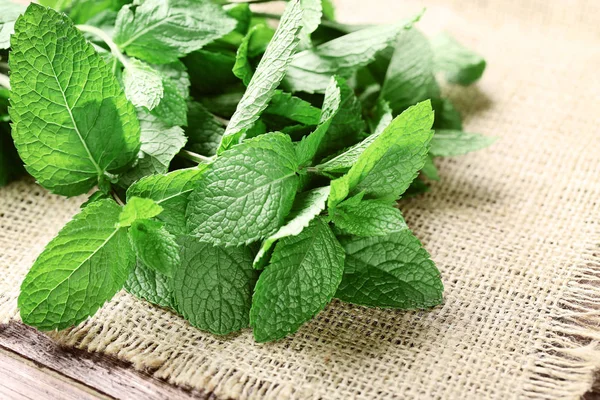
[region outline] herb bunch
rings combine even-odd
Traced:
[[[462,130],[461,118],[449,100],[442,97],[435,75],[442,72],[449,82],[467,86],[481,77],[486,62],[445,34],[430,40],[413,27],[420,15],[389,25],[361,27],[336,23],[330,0],[290,0],[282,16],[254,12],[247,3],[201,0],[85,0],[45,1],[27,6],[4,2],[0,9],[0,47],[9,61],[0,65],[0,118],[0,184],[4,184],[25,170],[43,187],[59,195],[74,196],[93,192],[80,211],[45,248],[22,283],[18,304],[23,322],[43,330],[63,329],[84,321],[123,288],[138,297],[179,313],[194,326],[221,336],[251,326],[257,342],[281,339],[318,314],[333,298],[365,306],[408,309],[433,307],[442,301],[443,287],[439,272],[425,249],[408,228],[395,202],[400,198],[427,190],[427,180],[439,179],[433,157],[460,155],[489,145],[494,139]]]

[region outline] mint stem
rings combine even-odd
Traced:
[[[182,157],[197,163],[200,164],[207,164],[211,163],[214,159],[214,157],[208,157],[192,152],[188,150],[182,150],[177,154]]]
[[[129,63],[128,59],[125,57],[118,47],[106,32],[96,27],[88,25],[75,25],[80,31],[90,33],[96,36],[106,43],[106,44],[110,49],[112,54],[126,67]]]

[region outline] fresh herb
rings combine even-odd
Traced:
[[[43,330],[63,329],[84,321],[123,288],[134,295],[182,315],[194,326],[222,336],[250,326],[258,342],[277,340],[293,333],[327,306],[333,298],[370,307],[427,308],[442,303],[443,286],[438,269],[402,217],[396,200],[426,190],[428,181],[440,179],[433,157],[455,156],[491,145],[493,138],[463,131],[461,117],[449,99],[443,98],[435,74],[442,73],[449,82],[467,86],[482,77],[486,61],[445,34],[430,40],[414,28],[421,14],[390,25],[363,27],[338,24],[330,0],[291,0],[282,16],[255,12],[246,4],[207,0],[90,0],[48,1],[26,7],[12,3],[0,5],[0,58],[9,54],[9,63],[0,62],[0,186],[20,175],[22,164],[41,186],[59,195],[76,196],[96,188],[79,212],[46,247],[25,278],[18,301],[23,322]]]

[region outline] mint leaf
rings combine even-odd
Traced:
[[[248,86],[252,77],[254,72],[250,62],[248,53],[251,39],[253,35],[261,29],[265,29],[265,25],[256,25],[251,28],[243,39],[237,51],[234,65],[232,69],[235,76],[241,79],[244,85]]]
[[[139,149],[140,130],[133,106],[129,103],[110,69],[67,17],[54,11],[32,3],[24,15],[17,20],[12,41],[13,48],[10,59],[12,93],[10,115],[13,122],[13,139],[27,169],[41,185],[55,193],[69,196],[81,194],[90,190],[106,172],[116,173],[133,161]]]
[[[236,21],[226,15],[222,9],[207,0],[135,0],[133,5],[127,5],[122,8],[117,17],[114,39],[115,43],[129,55],[156,64],[162,64],[172,62],[185,55],[200,48],[232,31],[236,25]]]
[[[130,227],[135,221],[153,218],[160,214],[164,209],[154,201],[152,199],[136,197],[133,197],[128,199],[127,203],[122,210],[119,217],[119,227]]]
[[[409,29],[415,21],[419,19],[420,15],[412,19],[395,24],[371,27],[348,34],[320,45],[312,49],[305,50],[297,54],[290,65],[284,81],[284,87],[293,92],[302,91],[310,93],[323,93],[326,89],[332,76],[337,75],[348,79],[356,70],[373,62],[378,53],[394,43],[398,34],[405,29]]]
[[[158,106],[153,109],[151,113],[158,118],[169,127],[180,126],[187,126],[187,96],[182,96],[176,84],[170,80],[164,78],[163,83],[164,92],[163,97]]]
[[[321,110],[313,106],[308,102],[285,92],[280,91],[276,91],[268,106],[265,111],[265,114],[276,115],[306,125],[316,125],[320,123]]]
[[[23,4],[18,4],[11,1],[7,1],[0,5],[0,49],[8,49],[10,46],[10,36],[13,35],[15,22],[20,15],[26,10],[26,6]]]
[[[431,148],[430,153],[434,156],[447,157],[461,155],[488,147],[496,141],[497,137],[490,137],[475,133],[471,133],[455,130],[436,130],[431,142]]]
[[[422,174],[429,179],[435,181],[439,181],[440,179],[439,174],[437,168],[434,163],[432,155],[431,156],[431,152],[428,158],[427,158],[423,167],[421,171]]]
[[[154,304],[172,309],[175,309],[175,305],[172,291],[172,279],[146,266],[138,259],[136,265],[129,275],[124,286],[127,291],[135,296],[146,300]]]
[[[239,103],[227,127],[219,148],[219,153],[240,142],[244,137],[244,132],[253,126],[269,103],[285,74],[298,43],[298,34],[301,27],[302,17],[302,11],[298,1],[293,1],[287,6],[280,23],[260,62],[254,75],[248,85],[247,89]]]
[[[254,260],[253,264],[255,268],[261,268],[265,263],[269,252],[271,248],[276,241],[284,237],[299,235],[305,227],[325,209],[326,202],[330,191],[330,187],[321,187],[298,195],[295,200],[290,213],[286,219],[286,223],[275,233],[264,240]]]
[[[427,38],[416,29],[411,29],[402,33],[398,39],[387,72],[381,93],[382,98],[388,101],[396,115],[408,107],[424,100],[439,97],[440,91],[434,75],[435,69],[432,49]]]
[[[407,226],[399,209],[395,208],[391,202],[378,200],[363,200],[355,204],[344,202],[330,210],[330,216],[333,223],[345,234],[365,237],[372,236],[384,236],[396,232],[407,229]]]
[[[162,77],[160,73],[145,63],[136,59],[131,59],[125,67],[123,74],[123,82],[125,94],[130,102],[137,107],[144,107],[149,111],[155,108],[160,102],[163,96],[164,92]]]
[[[329,207],[333,207],[345,198],[353,190],[359,192],[363,191],[370,197],[388,197],[396,199],[400,195],[408,188],[423,166],[427,157],[429,143],[432,135],[433,114],[430,101],[425,101],[409,108],[394,120],[362,153],[346,175],[331,182],[332,190],[328,201]]]
[[[467,49],[446,33],[443,33],[438,35],[431,40],[431,45],[433,50],[436,70],[444,72],[447,80],[452,83],[456,83],[462,85],[469,85],[481,78],[486,66],[485,60],[477,54]]]
[[[194,91],[200,94],[222,94],[223,88],[237,83],[238,79],[232,72],[235,62],[235,53],[225,52],[217,52],[204,50],[200,50],[189,54],[184,60],[185,65],[187,66]]]
[[[326,223],[317,218],[297,236],[285,237],[276,244],[270,264],[260,276],[255,288],[250,315],[250,321],[256,341],[262,342],[280,339],[298,330],[300,326],[320,312],[332,299],[341,280],[344,266],[344,251]]]
[[[185,215],[189,196],[202,178],[204,173],[208,165],[202,164],[195,168],[183,169],[175,171],[162,175],[155,175],[146,177],[134,183],[127,191],[127,196],[128,204],[133,198],[138,197],[150,199],[163,208],[163,212],[158,215],[157,219],[165,224],[166,229],[171,233],[175,235],[187,234]]]
[[[136,181],[148,175],[161,174],[166,173],[172,160],[184,146],[187,140],[184,133],[183,129],[179,127],[170,127],[152,115],[144,112],[139,112],[139,117],[141,128],[141,147],[138,157],[138,161],[136,165],[120,176],[119,182],[122,186],[127,187]]]
[[[311,43],[310,38],[310,34],[316,30],[319,27],[323,13],[323,8],[321,0],[299,0],[303,10],[303,27],[301,33],[301,43],[306,47],[310,47]]]
[[[73,218],[47,246],[32,267],[22,284],[18,304],[23,322],[42,330],[64,329],[79,323],[94,313],[120,290],[135,262],[135,258],[125,229],[117,226],[121,208],[111,200],[101,200],[91,204]]]
[[[161,274],[171,278],[174,272],[179,266],[181,262],[179,252],[180,250],[175,237],[166,230],[161,222],[150,220],[136,220],[131,226],[129,233],[133,247],[139,260],[146,266]]]
[[[190,201],[187,211],[187,224],[190,232],[201,240],[224,246],[235,246],[259,240],[272,233],[281,226],[293,203],[298,182],[297,172],[298,164],[290,137],[279,133],[272,133],[259,136],[234,147],[219,156],[208,169],[203,179],[199,181],[196,189],[190,197]]]
[[[406,228],[405,230],[385,236],[361,238],[355,237],[339,238],[346,251],[346,258],[343,278],[335,296],[341,300],[356,304],[375,307],[391,307],[407,309],[432,307],[442,302],[443,285],[440,279],[440,274],[427,252],[421,246],[421,242]]]
[[[126,0],[72,0],[72,3],[68,13],[70,18],[77,24],[89,23],[90,19],[101,14],[114,13],[116,18],[116,12],[124,5],[130,1]]]
[[[222,335],[237,331],[248,326],[248,316],[251,305],[252,291],[258,274],[252,267],[252,252],[246,247],[235,247],[231,248],[215,247],[208,243],[202,243],[191,237],[184,237],[180,242],[182,250],[182,265],[175,272],[173,282],[174,293],[177,305],[177,309],[192,325],[215,334]]]
[[[449,99],[440,99],[436,103],[435,101],[436,107],[434,107],[435,111],[435,116],[434,127],[436,130],[439,129],[456,130],[463,131],[462,120],[460,113],[456,109],[453,104]]]
[[[223,134],[225,130],[223,124],[214,117],[201,103],[190,101],[188,104],[188,127],[184,129],[188,139],[186,148],[196,153],[207,156],[211,156],[215,155]]]

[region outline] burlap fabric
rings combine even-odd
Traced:
[[[90,320],[73,329],[52,335],[61,344],[115,355],[170,382],[211,391],[219,397],[239,399],[337,399],[442,398],[446,399],[577,398],[592,387],[594,372],[600,365],[600,80],[597,70],[600,65],[599,1],[500,0],[492,1],[432,0],[421,25],[427,32],[446,30],[487,57],[489,68],[481,83],[468,89],[451,88],[447,91],[466,117],[467,129],[501,137],[500,141],[487,151],[439,162],[442,179],[428,195],[401,204],[407,219],[439,265],[446,287],[445,304],[430,311],[409,312],[369,309],[335,302],[291,338],[267,345],[254,344],[250,331],[222,339],[196,330],[179,317],[121,293]],[[47,242],[76,211],[83,198],[65,199],[50,195],[31,182],[21,181],[0,190],[0,323],[17,317],[16,302],[20,280]],[[338,0],[339,19],[355,22],[382,22],[396,20],[419,7],[416,2],[392,0]]]

